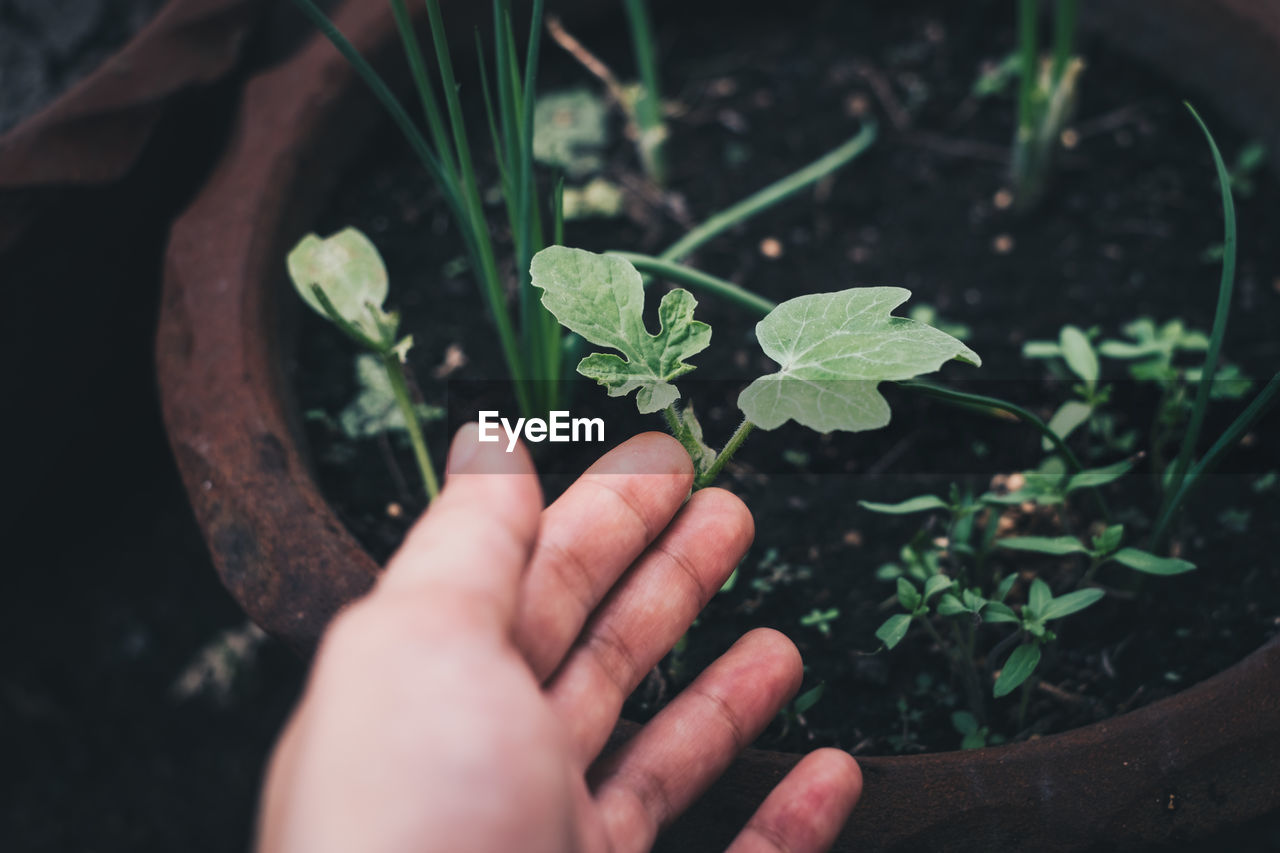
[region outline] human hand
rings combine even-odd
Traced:
[[[339,614],[324,636],[304,695],[275,749],[263,794],[258,843],[261,852],[517,851],[535,853],[649,851],[659,831],[685,809],[765,727],[802,682],[800,655],[785,636],[762,628],[744,636],[627,743],[602,759],[598,758],[627,696],[676,641],[743,556],[752,538],[752,518],[738,498],[718,489],[701,490],[685,503],[693,477],[687,454],[673,438],[642,434],[605,456],[545,511],[534,468],[523,446],[508,455],[500,445],[478,443],[475,425],[460,430],[452,446],[445,490],[413,529],[371,593]],[[733,853],[775,850],[802,853],[829,848],[861,792],[861,773],[849,754],[829,749],[808,754],[771,793],[732,844]]]

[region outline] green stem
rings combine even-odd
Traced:
[[[1025,729],[1026,719],[1031,693],[1035,685],[1039,683],[1039,679],[1034,673],[1023,683],[1021,697],[1019,705],[1017,729],[1020,732]]]
[[[1155,551],[1162,543],[1168,526],[1180,508],[1202,479],[1256,422],[1272,404],[1280,390],[1280,372],[1273,376],[1265,387],[1223,433],[1201,460],[1194,466],[1174,493],[1169,505],[1160,518],[1152,534],[1150,548]]]
[[[877,136],[877,125],[869,120],[856,136],[811,164],[763,189],[729,208],[716,214],[700,225],[694,228],[660,255],[660,260],[675,261],[683,259],[698,248],[731,228],[810,186],[850,162],[868,149]]]
[[[1078,8],[1077,0],[1057,0],[1055,8],[1055,36],[1052,70],[1052,81],[1055,88],[1060,84],[1074,53],[1074,39],[1077,26]]]
[[[724,467],[755,428],[754,424],[749,420],[744,419],[742,423],[734,433],[728,442],[705,473],[697,478],[694,485],[694,490],[705,488],[715,481]]]
[[[413,402],[410,396],[403,370],[403,366],[395,352],[382,353],[381,359],[398,406],[402,414],[429,502],[435,499],[439,493],[439,485]]]
[[[1037,416],[1017,405],[996,398],[959,391],[915,380],[896,382],[899,387],[924,394],[965,408],[992,409],[1008,413],[1031,425],[1044,437],[1050,441],[1058,452],[1062,454],[1074,474],[1083,470],[1083,465],[1068,445]],[[1091,487],[1090,491],[1094,496],[1100,512],[1110,522],[1111,516],[1106,501],[1097,487]]]
[[[1234,285],[1237,243],[1236,219],[1229,174],[1213,136],[1195,109],[1188,102],[1187,107],[1203,132],[1209,144],[1219,179],[1224,219],[1224,247],[1217,303],[1211,336],[1188,426],[1178,455],[1174,462],[1169,481],[1169,486],[1160,515],[1165,521],[1175,508],[1172,497],[1180,491],[1201,431],[1210,400],[1211,386],[1218,367],[1221,349],[1226,331]]]
[[[955,620],[950,620],[958,651],[953,659],[953,663],[961,679],[971,711],[980,722],[985,722],[985,702],[980,678],[973,661],[973,650],[970,644],[966,642],[959,625]]]
[[[667,172],[665,149],[667,131],[662,112],[658,67],[657,52],[647,8],[647,0],[623,0],[629,22],[634,52],[642,89],[634,104],[634,116],[640,136],[638,144],[647,174],[658,185],[665,183]]]
[[[608,253],[627,260],[642,274],[668,280],[712,293],[733,303],[764,316],[777,307],[776,303],[732,283],[686,266],[655,257],[629,252],[612,251]]]

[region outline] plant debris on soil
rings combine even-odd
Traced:
[[[905,0],[892,3],[817,2],[807,14],[762,3],[745,13],[686,9],[662,31],[666,94],[673,104],[670,192],[631,192],[620,219],[571,222],[566,241],[581,248],[658,252],[699,220],[822,155],[875,118],[881,135],[871,150],[837,175],[700,250],[689,263],[775,299],[860,285],[901,284],[948,322],[964,324],[984,367],[947,366],[938,381],[1017,402],[1046,417],[1069,395],[1068,383],[1046,379],[1045,363],[1021,358],[1024,340],[1054,338],[1066,322],[1117,338],[1123,325],[1142,316],[1210,328],[1219,272],[1213,253],[1223,240],[1220,201],[1209,152],[1182,102],[1188,94],[1094,40],[1087,39],[1080,105],[1042,207],[1024,218],[1010,211],[1005,183],[1013,95],[976,100],[970,90],[978,74],[1013,50],[1012,13],[1007,4]],[[643,719],[745,630],[765,624],[788,633],[805,655],[806,688],[825,683],[821,700],[790,725],[771,728],[761,744],[793,750],[831,743],[862,755],[959,748],[950,713],[964,706],[947,662],[920,630],[891,652],[881,651],[873,632],[888,614],[894,587],[874,576],[920,528],[922,517],[886,518],[858,509],[858,499],[889,502],[925,492],[944,495],[952,481],[981,493],[997,477],[1036,467],[1043,455],[1031,427],[958,410],[887,386],[894,422],[880,432],[818,436],[791,425],[752,437],[722,480],[755,512],[758,535],[733,588],[716,597],[690,632],[685,649],[657,668],[628,705],[628,715]],[[1280,536],[1280,488],[1261,475],[1280,470],[1275,413],[1257,426],[1192,503],[1173,543],[1199,570],[1173,578],[1145,578],[1136,598],[1112,597],[1065,624],[1040,669],[1025,730],[1015,729],[1017,695],[989,703],[991,731],[1011,740],[1060,731],[1135,709],[1207,678],[1262,645],[1280,626],[1280,572],[1270,543]],[[474,413],[474,396],[504,373],[452,222],[406,147],[389,127],[369,147],[312,227],[324,234],[352,224],[368,233],[388,260],[394,302],[417,343],[410,360],[428,405],[448,406],[450,427]],[[295,384],[320,482],[346,524],[379,560],[388,557],[422,506],[408,449],[395,437],[348,441],[332,423],[357,394],[352,347],[310,312],[301,317]],[[1224,356],[1263,382],[1280,366],[1274,318],[1280,310],[1280,190],[1267,174],[1237,203],[1241,240],[1236,295]],[[698,313],[716,332],[682,396],[695,401],[712,444],[722,443],[736,425],[735,393],[771,366],[753,344],[754,316],[701,295]],[[1148,529],[1156,507],[1149,468],[1142,466],[1106,493],[1120,520],[1136,532]],[[574,414],[608,413],[608,446],[662,421],[639,418],[586,382],[574,389]],[[549,500],[605,448],[591,445],[555,455],[537,447]],[[645,186],[617,116],[602,175],[624,188]],[[1120,381],[1111,406],[1121,424],[1146,434],[1154,393]],[[618,70],[631,68],[624,29],[579,31],[576,36]],[[541,83],[543,91],[594,84],[586,72],[548,48]],[[1001,569],[1029,578],[1064,570],[1047,558],[1000,554]],[[1056,533],[1062,519],[1014,508],[1009,521],[1023,532]],[[1248,143],[1199,103],[1229,160]],[[1205,434],[1211,441],[1241,407],[1223,402],[1213,408]],[[800,623],[814,608],[839,610],[827,632]],[[1098,520],[1081,500],[1065,519],[1077,531]],[[448,430],[440,422],[427,428],[437,461],[443,459]],[[992,625],[982,635],[987,650],[1004,634]],[[472,80],[463,89],[473,108],[480,97]],[[1123,364],[1108,361],[1109,379],[1122,379]],[[1123,573],[1101,577],[1123,586]]]

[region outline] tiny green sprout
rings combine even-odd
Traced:
[[[839,617],[840,611],[836,608],[821,610],[816,608],[800,618],[801,626],[815,628],[825,637],[830,639],[832,632],[831,624]]]
[[[995,744],[1003,742],[1003,738],[991,735],[989,727],[981,725],[976,717],[968,711],[958,710],[951,714],[952,727],[962,736],[960,748],[964,750],[980,749],[984,748],[989,744]]]
[[[791,702],[779,709],[778,715],[782,725],[781,737],[785,737],[793,725],[804,722],[804,715],[820,701],[825,692],[825,683],[821,683],[800,694]]]
[[[348,228],[324,239],[312,234],[303,238],[288,255],[287,266],[296,290],[310,307],[375,357],[381,366],[386,381],[378,386],[388,388],[400,413],[400,422],[408,432],[429,501],[438,494],[439,486],[421,430],[421,411],[410,395],[404,367],[413,337],[397,338],[399,316],[382,308],[388,293],[388,276],[382,258],[371,241],[355,228]],[[361,374],[367,390],[371,379]]]
[[[686,289],[669,290],[659,305],[659,331],[651,334],[643,321],[644,281],[631,261],[617,254],[599,254],[555,245],[536,254],[531,265],[531,283],[542,292],[542,303],[559,322],[588,342],[621,354],[595,352],[582,359],[576,370],[605,387],[611,397],[634,394],[641,414],[662,411],[673,433],[689,451],[697,472],[696,488],[710,484],[754,428],[775,429],[792,420],[819,432],[868,430],[886,426],[890,417],[889,406],[877,389],[880,382],[906,379],[937,370],[952,358],[979,366],[979,356],[953,337],[924,324],[890,314],[911,296],[908,290],[895,287],[870,287],[796,297],[777,306],[756,326],[756,336],[765,354],[780,364],[778,371],[754,380],[737,398],[745,419],[721,451],[711,459],[690,407],[676,408],[681,395],[673,382],[695,368],[688,360],[710,345],[711,327],[692,318],[697,302]]]
[[[1081,381],[1072,388],[1077,398],[1066,400],[1055,412],[1049,422],[1049,427],[1059,438],[1064,439],[1095,415],[1098,408],[1108,401],[1110,393],[1109,388],[1100,385],[1101,372],[1098,354],[1092,343],[1094,329],[1087,332],[1069,324],[1062,327],[1057,341],[1028,341],[1023,348],[1023,357],[1035,359],[1061,360],[1067,371]],[[1043,449],[1047,451],[1054,447],[1047,438],[1042,441]]]

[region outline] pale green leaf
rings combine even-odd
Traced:
[[[924,588],[923,599],[926,603],[935,595],[952,586],[952,579],[944,575],[934,575],[927,580]]]
[[[895,614],[887,619],[875,632],[875,636],[883,642],[887,648],[892,649],[904,638],[910,626],[912,617],[908,614]]]
[[[1044,621],[1054,620],[1080,611],[1100,600],[1105,595],[1104,590],[1093,588],[1074,591],[1053,599],[1048,604],[1040,613],[1040,617]]]
[[[542,303],[562,325],[594,344],[615,349],[626,357],[599,353],[590,354],[579,363],[577,371],[607,387],[610,396],[624,396],[635,390],[640,413],[656,412],[672,404],[681,395],[671,381],[695,368],[683,361],[708,347],[712,328],[691,318],[697,302],[688,291],[677,289],[666,294],[659,306],[660,331],[650,335],[643,322],[644,290],[641,276],[626,259],[553,245],[535,255],[531,268],[531,283],[543,291]]]
[[[388,292],[387,272],[377,249],[365,235],[353,228],[347,228],[325,239],[311,233],[300,241],[288,255],[287,266],[296,290],[312,309],[328,320],[347,324],[370,343],[384,349],[395,345],[395,317],[381,309]],[[316,294],[315,287],[323,293],[323,298]]]
[[[859,431],[882,427],[890,421],[889,406],[876,388],[881,381],[903,380],[937,370],[951,358],[979,365],[979,356],[953,337],[914,320],[891,316],[891,311],[909,298],[911,292],[899,287],[871,287],[797,297],[777,306],[755,329],[763,352],[781,365],[777,372],[757,379],[739,395],[738,404],[748,419],[763,429],[775,429],[791,419],[822,433],[834,430]]]
[[[965,605],[953,594],[947,593],[940,598],[937,605],[937,611],[940,615],[947,616],[953,616],[962,613],[969,612]]]
[[[1061,405],[1051,418],[1048,424],[1048,428],[1061,439],[1066,439],[1074,430],[1087,421],[1093,411],[1091,406],[1079,400],[1068,400]],[[1042,438],[1042,448],[1047,451],[1054,449],[1054,444],[1047,438]]]
[[[934,495],[922,495],[894,504],[879,503],[867,501],[858,501],[859,506],[874,512],[886,514],[907,514],[931,510],[947,509],[949,504]]]
[[[1144,573],[1158,575],[1174,575],[1191,571],[1196,568],[1194,564],[1185,560],[1169,557],[1161,557],[1139,549],[1127,547],[1111,555],[1111,559],[1128,567]]]
[[[1015,623],[1019,621],[1018,617],[1011,608],[1000,602],[990,600],[982,610],[983,621],[991,623],[1006,623],[1011,622]]]
[[[1005,537],[997,541],[997,545],[1006,549],[1033,552],[1060,556],[1075,553],[1088,553],[1088,549],[1076,538],[1069,536],[1046,537],[1036,536]]]
[[[1135,456],[1107,466],[1082,471],[1070,477],[1064,490],[1068,494],[1082,488],[1093,488],[1105,485],[1118,479],[1131,470],[1140,457]]]
[[[909,580],[900,576],[897,580],[897,596],[899,601],[903,608],[909,611],[913,611],[918,607],[921,602],[921,597],[919,592]]]
[[[1097,356],[1087,336],[1079,328],[1068,324],[1061,329],[1059,342],[1064,360],[1073,372],[1087,383],[1093,384],[1098,380],[1100,373]]]
[[[1035,643],[1019,645],[1010,655],[994,685],[993,693],[995,697],[1003,697],[1027,680],[1033,673],[1041,658],[1041,651],[1039,645]]]

